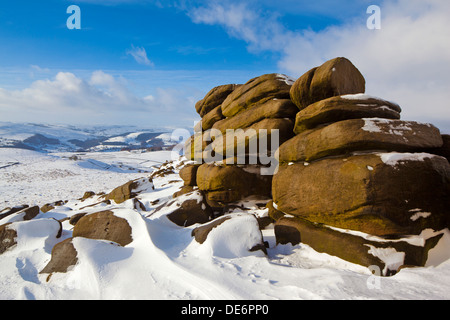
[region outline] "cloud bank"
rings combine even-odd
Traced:
[[[16,122],[70,123],[79,124],[123,124],[151,126],[178,125],[190,125],[196,118],[193,112],[188,112],[189,108],[180,108],[180,106],[193,105],[195,100],[187,93],[181,90],[156,88],[154,94],[143,97],[139,97],[130,90],[126,78],[116,77],[102,71],[93,71],[88,79],[83,79],[70,72],[58,72],[53,79],[38,80],[32,83],[29,87],[22,90],[9,90],[0,88],[0,114],[8,114],[8,120]],[[174,114],[178,114],[180,118],[174,118]]]

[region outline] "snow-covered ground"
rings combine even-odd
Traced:
[[[41,213],[33,220],[13,223],[12,227],[18,232],[17,245],[0,255],[0,299],[181,299],[262,300],[279,299],[283,300],[302,299],[450,299],[450,260],[433,263],[424,268],[407,268],[392,277],[375,277],[368,269],[325,254],[318,253],[306,245],[276,245],[273,228],[269,226],[262,234],[256,232],[254,221],[249,215],[264,216],[268,212],[247,201],[250,211],[236,210],[231,214],[234,218],[213,229],[203,244],[197,243],[191,235],[194,226],[183,228],[171,223],[167,217],[169,207],[153,212],[160,204],[172,199],[172,195],[184,184],[176,173],[153,179],[155,189],[138,196],[148,211],[136,210],[130,199],[119,205],[104,203],[88,207],[99,200],[96,196],[83,201],[78,200],[85,191],[106,192],[132,179],[149,175],[153,164],[171,159],[170,152],[140,153],[103,153],[78,155],[81,159],[77,161],[67,159],[74,154],[58,154],[46,155],[28,151],[11,149],[0,150],[0,207],[22,204],[42,204],[59,200],[69,200],[66,204],[46,213]],[[62,219],[81,212],[95,212],[114,208],[114,214],[127,220],[131,227],[133,241],[124,247],[105,241],[76,237],[73,243],[78,253],[78,263],[66,273],[55,273],[48,279],[48,274],[39,274],[51,258],[51,250],[56,243],[71,237],[73,227],[67,220],[62,223],[63,231],[61,238],[55,238],[58,228],[54,219]],[[248,240],[261,237],[270,244],[267,256],[261,251],[248,252]],[[450,250],[450,237],[447,232],[439,245],[439,250]],[[4,217],[0,224],[7,222]]]
[[[145,153],[123,151],[119,152],[63,153],[46,154],[22,149],[0,148],[0,209],[23,204],[42,206],[47,203],[63,200],[68,200],[82,197],[85,191],[92,191],[96,193],[106,192],[130,180],[142,177],[144,172],[152,172],[156,166],[171,158],[171,151],[161,151]]]

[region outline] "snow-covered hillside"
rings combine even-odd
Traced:
[[[0,208],[22,204],[39,205],[60,200],[69,200],[49,212],[39,214],[31,220],[14,222],[17,217],[13,215],[0,219],[0,225],[15,222],[9,226],[17,232],[16,244],[0,255],[0,299],[218,299],[225,300],[248,299],[264,300],[319,299],[450,299],[450,261],[431,260],[425,268],[405,268],[393,277],[375,277],[368,269],[313,250],[306,245],[277,245],[272,225],[259,233],[254,216],[263,217],[267,215],[267,209],[250,200],[244,201],[229,214],[232,218],[212,230],[202,245],[193,238],[192,232],[198,225],[179,227],[166,218],[177,205],[161,205],[174,200],[172,195],[184,185],[176,170],[153,178],[154,188],[139,194],[139,200],[145,208],[138,208],[131,199],[120,204],[103,202],[99,194],[81,201],[84,191],[107,192],[130,180],[147,176],[156,169],[152,166],[173,158],[170,152],[127,153],[89,153],[78,155],[76,160],[69,159],[72,154],[66,153],[47,155],[26,150],[4,149],[0,152]],[[93,213],[105,210],[113,210],[113,214],[126,220],[132,229],[132,242],[124,246],[108,241],[74,237],[73,244],[78,254],[78,262],[65,273],[43,274],[39,272],[50,262],[52,249],[55,245],[71,237],[74,228],[67,219],[81,213]],[[439,250],[450,250],[450,234],[446,233],[431,256],[439,256]],[[268,241],[267,255],[260,250],[249,252],[252,241]],[[62,232],[58,238],[59,226],[55,219],[62,222]],[[172,168],[179,168],[180,161],[176,161]]]
[[[147,129],[131,126],[88,126],[56,125],[25,123],[0,122],[0,148],[19,148],[44,152],[53,152],[94,151],[116,151],[124,149],[142,149],[149,148],[161,150],[174,145],[178,141],[171,141],[170,136],[171,129],[163,128],[155,128]]]

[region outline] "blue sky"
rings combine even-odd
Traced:
[[[198,118],[193,105],[213,87],[228,83],[243,83],[255,76],[275,72],[284,73],[294,78],[329,59],[339,56],[349,57],[366,77],[369,93],[400,103],[408,120],[429,121],[450,129],[450,113],[447,109],[450,84],[448,79],[450,52],[447,22],[450,18],[448,0],[420,0],[367,1],[241,0],[206,1],[192,0],[81,0],[62,0],[24,1],[18,0],[0,2],[0,121],[87,124],[133,124],[149,126],[191,126]],[[382,10],[382,30],[367,30],[367,7],[372,4],[379,5]],[[77,4],[81,10],[81,30],[69,30],[66,25],[68,5]]]

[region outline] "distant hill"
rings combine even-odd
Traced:
[[[27,123],[22,123],[0,122],[0,148],[18,148],[46,152],[77,151],[113,151],[143,149],[162,150],[169,148],[179,142],[177,141],[171,141],[170,136],[171,130],[166,128],[154,128],[148,129],[129,126],[84,126],[62,125],[54,125]]]

